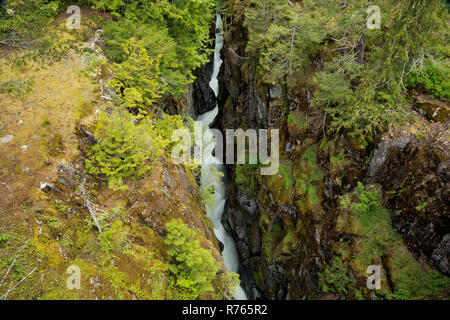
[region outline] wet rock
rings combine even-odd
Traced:
[[[259,253],[261,249],[261,238],[258,224],[254,222],[259,220],[259,207],[256,199],[252,197],[245,191],[239,190],[236,195],[234,203],[229,206],[223,215],[224,225],[229,225],[236,240],[236,245],[239,253],[244,261]]]
[[[450,275],[450,265],[449,261],[450,253],[450,235],[448,232],[442,239],[442,240],[433,252],[431,256],[431,259],[435,262],[439,269],[443,274]]]
[[[448,120],[450,115],[450,108],[447,103],[430,97],[425,95],[417,95],[413,97],[415,98],[417,105],[417,107],[424,111],[426,115],[430,118],[435,121],[444,122]]]
[[[215,108],[217,101],[214,91],[211,88],[209,84],[214,67],[213,62],[214,61],[213,57],[210,57],[210,62],[196,72],[196,80],[193,85],[193,93],[192,91],[193,99],[193,105],[195,112],[195,116],[202,114]]]
[[[220,252],[223,252],[224,246],[224,245],[221,241],[217,239],[220,250]]]
[[[374,153],[369,166],[369,176],[372,182],[377,182],[382,175],[383,168],[386,164],[387,158],[388,160],[388,155],[390,151],[401,153],[410,141],[410,137],[402,137],[398,139],[391,141],[384,141],[380,143]]]
[[[267,269],[265,276],[265,288],[267,298],[273,300],[282,300],[286,299],[287,293],[287,280],[284,275],[285,273],[282,267],[278,265],[270,265]]]

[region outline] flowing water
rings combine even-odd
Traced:
[[[215,187],[215,201],[212,207],[207,206],[207,211],[208,217],[212,220],[216,237],[223,244],[224,248],[222,253],[225,264],[231,272],[239,273],[239,259],[234,240],[227,232],[222,225],[221,218],[225,204],[225,190],[224,183],[217,180],[217,172],[224,172],[224,166],[220,163],[219,159],[215,158],[212,151],[216,143],[213,135],[209,127],[218,114],[218,104],[214,109],[210,111],[198,116],[197,121],[201,121],[203,126],[203,144],[204,150],[210,150],[203,155],[201,183],[202,188],[212,185]],[[218,14],[216,20],[216,37],[214,57],[214,70],[209,84],[217,97],[219,89],[218,80],[218,75],[223,62],[220,56],[220,52],[223,45],[223,27],[220,14]],[[233,299],[242,300],[248,300],[244,291],[239,285]]]

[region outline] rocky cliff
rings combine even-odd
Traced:
[[[168,156],[162,155],[150,174],[138,179],[127,179],[128,190],[111,191],[101,179],[86,174],[85,161],[92,145],[97,142],[94,132],[98,110],[110,101],[112,93],[105,84],[112,74],[105,64],[95,64],[102,57],[100,41],[78,52],[71,51],[68,56],[48,66],[41,65],[37,62],[21,67],[21,72],[34,80],[31,86],[32,93],[26,101],[9,92],[1,93],[0,124],[6,124],[0,131],[0,267],[3,279],[0,283],[0,296],[8,291],[7,299],[171,299],[169,259],[165,242],[165,223],[177,217],[199,235],[201,246],[210,250],[214,258],[223,265],[219,277],[226,271],[211,221],[207,218],[196,178],[182,165],[175,165]],[[194,117],[199,113],[215,106],[215,97],[208,85],[211,64],[196,71],[197,80],[182,97],[176,100],[166,96],[163,104],[167,113],[187,113]],[[83,9],[84,28],[68,37],[74,41],[84,41],[98,29],[95,10]],[[70,266],[79,267],[81,278],[80,289],[72,290],[67,286]],[[8,75],[20,72],[6,60],[15,52],[6,52],[0,60],[0,65]],[[201,298],[231,298],[220,289]],[[97,229],[93,216],[97,216],[103,232]],[[14,290],[8,292],[20,279],[24,279]],[[66,23],[63,17],[56,22]]]
[[[321,57],[311,57],[309,70],[289,88],[283,83],[272,85],[265,84],[255,59],[246,52],[248,36],[244,25],[246,4],[238,1],[228,1],[229,15],[226,22],[222,92],[219,103],[223,111],[222,128],[280,128],[280,167],[276,176],[260,176],[257,165],[236,165],[229,168],[232,179],[224,218],[235,237],[244,268],[249,270],[250,276],[245,286],[250,296],[277,299],[401,298],[449,297],[448,259],[450,254],[449,239],[449,187],[448,170],[449,156],[449,116],[435,118],[449,108],[443,100],[426,105],[418,100],[410,108],[415,120],[400,127],[388,128],[369,144],[362,143],[344,134],[334,135],[328,129],[326,114],[310,106],[310,101],[315,92],[312,76],[321,68]],[[382,290],[369,290],[366,285],[366,269],[371,265],[382,266]]]

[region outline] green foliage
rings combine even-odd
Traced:
[[[299,115],[293,112],[289,113],[287,120],[288,122],[288,124],[296,126],[298,128],[303,129],[307,129],[308,127],[308,122],[306,118],[303,114],[301,115]]]
[[[389,246],[402,241],[400,235],[392,228],[389,212],[381,204],[381,195],[379,191],[375,189],[366,188],[360,181],[353,194],[357,197],[358,201],[351,201],[345,196],[341,202],[341,207],[346,207],[357,214],[362,228],[362,233],[366,236],[361,247],[362,249],[355,258],[361,261],[363,265],[369,265],[374,257],[381,257]]]
[[[338,4],[330,1],[314,1],[310,0],[302,1],[302,7],[297,3],[293,4],[287,0],[250,0],[251,6],[246,13],[245,24],[249,31],[249,38],[247,52],[257,57],[259,63],[265,72],[264,79],[269,83],[275,83],[279,80],[285,80],[290,77],[298,76],[308,59],[308,54],[312,54],[319,46],[327,36],[327,27],[335,27],[336,23],[331,17],[335,16],[339,11]]]
[[[153,59],[149,57],[145,48],[138,44],[136,44],[133,37],[122,46],[125,52],[126,59],[123,63],[114,65],[114,71],[115,77],[111,80],[109,84],[114,91],[122,93],[117,96],[117,103],[131,111],[138,111],[142,114],[146,114],[151,108],[155,101],[162,96],[164,90],[158,79],[160,74],[159,69],[160,56]]]
[[[332,265],[325,268],[323,272],[319,274],[319,283],[321,288],[323,292],[330,292],[337,293],[342,295],[346,295],[348,293],[348,289],[352,282],[350,276],[349,269],[344,266],[342,260],[336,256],[332,261]]]
[[[238,185],[240,189],[246,190],[249,194],[254,195],[259,191],[258,188],[261,182],[260,168],[260,164],[248,164],[246,159],[246,164],[236,164],[234,167],[234,182]]]
[[[221,267],[220,262],[214,259],[210,250],[202,248],[198,239],[198,234],[193,230],[186,226],[180,219],[171,221],[166,224],[167,235],[165,241],[168,247],[167,252],[172,261],[170,267],[170,271],[176,276],[173,284],[180,292],[180,298],[187,299],[195,299],[201,295],[213,290],[213,281]]]
[[[28,49],[20,58],[31,57],[42,60],[48,57],[59,59],[65,48],[65,43],[60,39],[54,36],[54,32],[49,32],[49,25],[57,14],[61,5],[61,1],[33,0],[34,1],[22,0],[9,0],[6,5],[0,8],[0,44],[12,48]]]
[[[167,28],[160,27],[156,24],[146,24],[139,21],[125,19],[109,22],[105,27],[104,37],[106,46],[105,53],[115,62],[120,63],[124,61],[125,57],[125,53],[122,47],[127,40],[133,38],[136,43],[145,48],[150,58],[159,57],[160,61],[160,75],[158,79],[162,87],[170,93],[175,95],[184,91],[184,87],[187,82],[176,48],[176,43],[170,36]]]
[[[161,0],[151,2],[142,0],[138,1],[125,1],[119,0],[113,1],[93,0],[95,7],[109,10],[118,15],[123,17],[121,21],[109,23],[105,29],[105,42],[107,46],[106,51],[112,59],[120,63],[123,59],[122,45],[133,36],[136,42],[147,50],[149,56],[153,59],[161,56],[161,72],[159,80],[164,88],[175,97],[184,92],[186,84],[190,83],[194,80],[193,71],[205,63],[210,52],[207,48],[209,41],[209,29],[214,16],[213,9],[215,0],[179,0],[175,1]]]
[[[185,124],[181,115],[176,115],[170,116],[165,114],[161,117],[156,120],[155,127],[158,133],[166,142],[165,147],[167,154],[171,153],[172,149],[177,143],[177,141],[172,141],[172,135],[175,130],[182,129],[188,129]]]
[[[287,0],[247,0],[252,5],[247,9],[245,23],[249,32],[247,52],[256,64],[256,70],[260,69],[260,75],[265,82],[272,84],[279,82],[292,86],[303,80],[302,73],[316,70],[313,83],[308,85],[316,87],[311,105],[326,112],[331,130],[335,132],[345,132],[362,143],[371,141],[377,133],[388,123],[400,123],[406,120],[408,102],[405,97],[404,82],[409,71],[414,67],[424,51],[430,56],[442,55],[443,49],[436,44],[446,43],[446,13],[442,1],[435,0],[427,2],[419,0],[409,1],[397,1],[395,6],[388,0],[382,0],[375,3],[381,8],[382,18],[382,30],[370,30],[366,28],[367,16],[366,9],[370,5],[370,1],[355,1],[351,3],[325,0],[306,0],[293,3]],[[441,80],[441,71],[434,70],[425,78],[436,78],[436,80],[425,81],[433,92],[445,95],[446,85],[437,85]]]
[[[450,73],[450,68],[448,64],[442,63],[435,61],[430,60],[426,60],[422,69],[418,68],[413,69],[409,75],[408,74],[407,85],[414,88],[419,87],[427,92],[431,93],[433,97],[437,98],[441,98],[445,100],[450,100],[450,81],[448,76]]]
[[[115,238],[120,237],[119,231],[122,226],[122,222],[120,220],[116,220],[110,228],[106,228],[102,233],[98,234],[98,238],[99,244],[103,252],[104,253],[109,257],[113,257],[112,251],[116,248],[122,249],[121,248],[120,243],[122,243],[124,239],[120,239],[119,238],[117,242]]]
[[[208,210],[212,210],[215,206],[216,200],[216,186],[221,184],[224,174],[218,170],[216,166],[212,165],[208,167],[208,172],[202,170],[202,175],[210,177],[208,183],[203,183],[200,189],[200,195],[202,202]]]
[[[285,190],[289,190],[294,184],[295,183],[294,179],[292,175],[292,168],[291,166],[283,165],[283,164],[279,166],[278,174],[282,176],[283,176],[284,182],[284,188]]]
[[[0,237],[0,247],[7,242],[10,238],[11,237],[7,234],[1,234]]]
[[[123,185],[123,179],[129,177],[138,177],[148,172],[152,169],[154,163],[164,151],[168,143],[157,132],[154,127],[150,118],[146,118],[137,124],[137,119],[126,111],[122,112],[115,110],[110,116],[103,112],[100,115],[100,120],[99,129],[97,135],[99,142],[92,147],[89,157],[86,161],[86,169],[88,173],[105,177],[110,188],[115,189],[127,189],[127,185]]]

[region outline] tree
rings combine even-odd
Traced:
[[[117,0],[113,2],[101,0],[91,0],[95,7],[109,10],[119,16],[123,17],[121,21],[109,23],[105,29],[105,41],[108,47],[106,51],[117,61],[121,61],[122,50],[120,46],[132,36],[146,49],[149,56],[153,59],[160,55],[161,76],[159,80],[169,92],[176,97],[185,91],[186,85],[194,81],[193,71],[208,61],[208,56],[211,51],[207,48],[210,42],[209,34],[211,22],[213,21],[215,0],[171,0],[145,1]]]
[[[213,282],[221,268],[221,264],[212,255],[211,251],[206,249],[202,248],[198,239],[198,235],[195,231],[188,227],[179,219],[170,221],[166,225],[167,236],[166,234],[165,242],[168,247],[167,252],[172,261],[170,269],[175,276],[174,286],[180,290],[181,298],[195,299],[205,293],[213,291]]]
[[[86,162],[86,169],[88,173],[100,176],[106,177],[109,187],[115,190],[126,189],[129,187],[123,184],[123,179],[132,176],[138,177],[148,172],[152,169],[154,164],[163,153],[167,143],[156,131],[150,118],[146,118],[137,124],[137,119],[127,111],[122,111],[116,110],[110,115],[101,112],[99,127],[96,136],[99,142],[93,146]]]
[[[389,123],[400,123],[406,119],[408,100],[405,88],[405,83],[408,73],[419,65],[425,55],[431,59],[437,59],[437,56],[448,57],[448,49],[443,49],[441,43],[447,43],[448,34],[446,22],[445,6],[440,0],[427,1],[419,0],[409,1],[401,0],[395,2],[384,0],[376,2],[382,13],[382,30],[368,30],[367,25],[367,8],[371,1],[351,1],[305,0],[300,2],[267,0],[256,1],[248,0],[251,5],[247,10],[245,23],[249,32],[249,39],[246,50],[254,59],[255,71],[260,70],[260,76],[267,84],[284,83],[290,86],[296,86],[300,82],[310,82],[301,75],[309,70],[315,70],[314,81],[307,84],[309,88],[315,89],[311,106],[322,109],[327,115],[330,130],[335,133],[346,133],[364,144],[372,140],[377,133]],[[433,84],[434,89],[445,95],[445,88]]]

